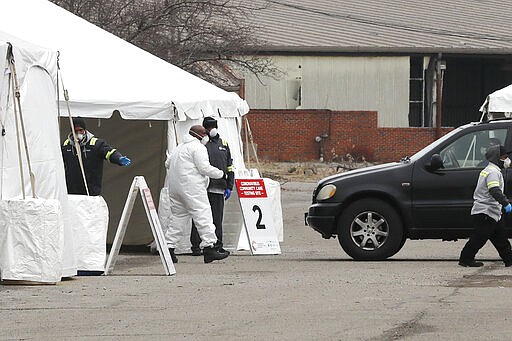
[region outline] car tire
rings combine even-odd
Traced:
[[[383,200],[375,199],[361,199],[349,205],[342,215],[338,223],[338,239],[341,246],[346,253],[355,260],[382,260],[392,256],[400,250],[404,243],[404,231],[401,219],[394,208]]]

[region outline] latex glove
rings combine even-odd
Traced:
[[[131,165],[132,162],[131,161],[128,157],[125,156],[121,156],[123,157],[120,157],[119,161],[121,166],[127,166]]]
[[[229,189],[225,189],[224,194],[224,199],[227,200],[230,198],[232,192],[233,191]],[[511,205],[511,209],[512,211],[512,207]]]
[[[507,214],[512,212],[512,204],[509,203],[509,204],[504,207],[504,209]]]

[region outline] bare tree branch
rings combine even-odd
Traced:
[[[259,80],[262,75],[278,78],[283,74],[268,58],[255,56],[255,52],[262,43],[251,34],[257,27],[248,20],[244,20],[267,5],[266,0],[259,6],[250,1],[237,0],[71,0],[51,0],[51,1],[102,28],[206,80],[221,86],[232,86],[240,80],[235,80],[233,69],[253,73]]]

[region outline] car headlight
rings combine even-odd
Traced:
[[[331,184],[329,184],[321,188],[316,196],[316,199],[320,201],[322,200],[326,200],[332,197],[333,197],[336,192],[336,186]]]

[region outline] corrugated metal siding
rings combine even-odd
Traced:
[[[311,57],[289,56],[273,56],[272,58],[277,66],[286,71],[286,75],[280,81],[265,77],[263,85],[254,77],[247,75],[246,82],[246,98],[251,108],[258,109],[296,109],[299,105],[297,94],[301,85],[302,103],[301,109],[362,110],[373,110],[378,112],[379,127],[408,127],[409,93],[409,57]]]
[[[263,50],[276,51],[310,50],[315,51],[353,51],[423,51],[487,53],[510,53],[512,49],[512,25],[508,22],[512,15],[512,6],[510,1],[493,0],[322,0],[269,0],[269,7],[255,12],[253,17],[247,18],[261,27],[254,34],[267,45]],[[258,4],[263,4],[266,0],[253,0]]]

